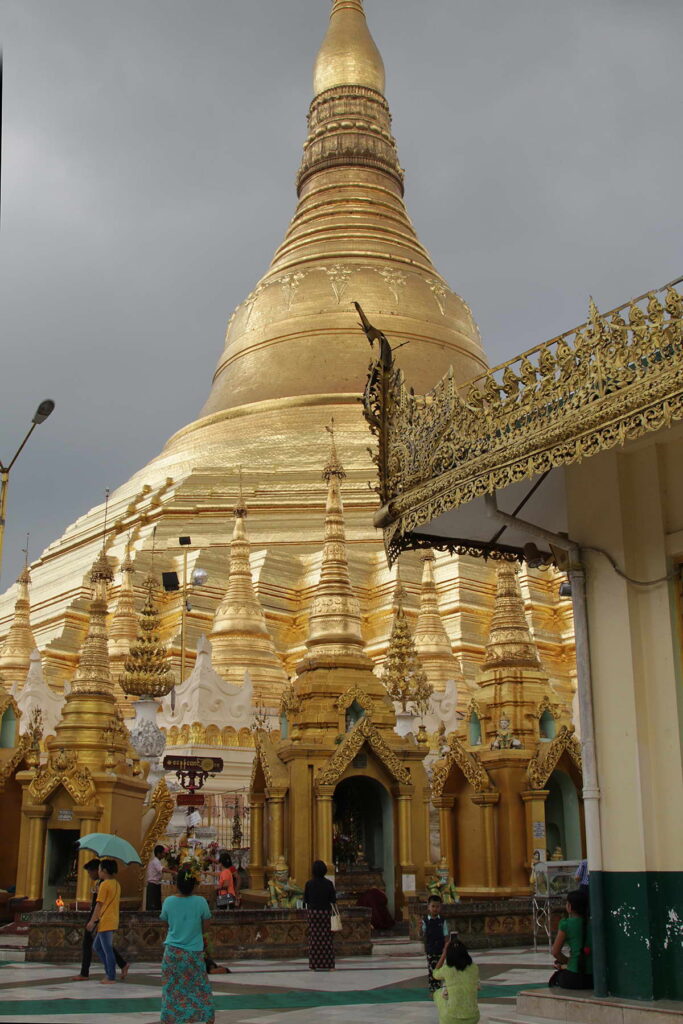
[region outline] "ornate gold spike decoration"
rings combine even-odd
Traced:
[[[440,797],[443,793],[446,782],[454,766],[459,769],[473,789],[478,793],[491,791],[495,788],[487,772],[476,753],[471,753],[466,750],[462,743],[455,735],[451,734],[448,740],[449,744],[449,749],[445,756],[434,764],[432,771],[432,792],[435,797]]]
[[[246,529],[247,509],[243,497],[240,473],[239,501],[234,511],[234,525],[230,551],[230,560],[227,591],[216,612],[210,637],[213,669],[230,683],[241,685],[246,667],[253,681],[255,698],[259,701],[277,705],[282,688],[287,685],[287,676],[268,629],[262,607],[254,589],[250,560],[250,546]]]
[[[462,670],[452,651],[451,643],[439,610],[434,570],[435,556],[433,550],[428,549],[422,553],[423,569],[420,597],[420,609],[414,633],[415,648],[429,680],[437,690],[443,690],[449,679],[462,680]]]
[[[111,660],[114,666],[122,663],[138,637],[138,618],[135,606],[135,595],[133,585],[134,566],[127,548],[125,557],[120,567],[121,577],[121,585],[115,610],[112,616],[109,628],[109,650]]]
[[[88,632],[82,650],[78,668],[74,677],[72,693],[104,693],[108,695],[113,693],[110,669],[106,623],[107,609],[107,588],[113,579],[113,572],[103,549],[90,572],[90,580],[93,592],[90,607],[90,616]]]
[[[14,608],[14,616],[4,644],[0,653],[0,679],[4,679],[6,685],[15,688],[23,684],[30,666],[30,655],[37,646],[31,629],[30,618],[30,604],[29,589],[31,578],[29,569],[26,565],[17,579],[18,595]]]
[[[581,745],[575,734],[574,726],[563,725],[558,732],[557,736],[548,744],[544,744],[530,761],[527,770],[527,775],[531,789],[540,790],[544,788],[550,776],[557,766],[562,754],[566,751],[579,772],[582,772],[582,762]]]
[[[139,852],[142,865],[139,878],[139,891],[142,892],[146,876],[146,868],[155,847],[166,834],[166,830],[176,806],[174,798],[167,786],[166,779],[162,776],[158,781],[150,797],[148,808],[152,809],[154,813],[146,832]]]
[[[388,745],[379,731],[368,716],[362,716],[352,728],[325,766],[317,773],[315,782],[317,786],[335,785],[354,758],[366,742],[373,752],[397,781],[408,786],[411,782],[410,771],[398,756]]]
[[[392,562],[405,547],[425,546],[426,540],[412,532],[452,508],[513,483],[614,447],[683,418],[683,353],[682,298],[673,283],[601,316],[593,302],[587,322],[459,387],[451,371],[426,395],[416,395],[407,389],[402,372],[376,361],[370,368],[364,400],[365,417],[380,442],[375,459],[378,468],[382,523],[388,555]],[[444,546],[475,555],[487,554],[486,545],[470,548],[452,542]],[[621,315],[628,309],[628,321]]]
[[[138,636],[124,663],[124,671],[118,680],[122,689],[128,695],[143,697],[165,697],[175,685],[175,678],[170,665],[167,648],[160,642],[159,635],[160,617],[155,598],[157,587],[155,578],[151,576],[144,581],[147,595],[140,617]]]
[[[537,649],[531,637],[519,585],[517,570],[512,564],[504,563],[497,567],[497,590],[495,604],[485,651],[484,670],[501,666],[539,668],[540,663]]]
[[[407,711],[410,706],[420,714],[424,714],[428,711],[429,700],[434,691],[419,660],[403,607],[404,592],[400,583],[396,590],[397,606],[385,662],[383,667],[382,680],[391,698],[401,705],[402,711]]]
[[[335,659],[340,656],[363,657],[364,646],[361,627],[360,604],[352,589],[349,574],[341,489],[341,483],[346,475],[337,453],[333,429],[327,428],[331,435],[330,456],[322,474],[328,486],[325,516],[325,530],[320,575],[311,606],[307,644],[309,655],[319,660],[324,658]]]

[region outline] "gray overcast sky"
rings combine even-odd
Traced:
[[[0,457],[9,459],[39,399],[50,395],[58,404],[52,419],[37,431],[12,473],[2,590],[18,573],[25,530],[30,529],[33,558],[69,524],[158,452],[169,435],[195,417],[207,394],[229,315],[265,270],[295,207],[294,179],[303,143],[314,56],[326,28],[330,0],[2,0],[0,15],[5,63],[2,220],[0,240]],[[680,182],[683,140],[680,128],[682,3],[672,0],[365,0],[368,19],[387,66],[387,90],[406,179],[408,211],[440,271],[473,308],[491,362],[500,361],[583,320],[590,292],[603,309],[682,274]]]

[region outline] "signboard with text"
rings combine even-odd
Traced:
[[[215,773],[223,771],[223,759],[218,757],[209,757],[174,755],[166,755],[163,760],[163,768],[167,771],[173,771]]]
[[[205,802],[205,795],[202,793],[182,793],[176,795],[176,802],[178,807],[192,807],[203,806]]]

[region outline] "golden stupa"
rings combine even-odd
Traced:
[[[284,240],[265,275],[231,317],[207,402],[199,418],[176,433],[158,456],[110,495],[105,551],[118,571],[109,593],[110,608],[120,613],[110,635],[117,671],[132,640],[131,589],[138,609],[144,601],[143,581],[151,570],[153,540],[157,570],[184,572],[183,551],[187,552],[187,573],[198,567],[208,571],[208,583],[192,590],[182,632],[180,591],[167,595],[162,608],[161,637],[169,647],[177,676],[184,632],[185,678],[191,672],[199,635],[215,632],[214,615],[227,593],[232,512],[240,503],[240,475],[249,512],[250,569],[269,633],[281,663],[255,680],[255,699],[269,704],[305,653],[309,611],[321,565],[320,526],[327,496],[318,471],[328,454],[325,427],[332,419],[347,475],[345,494],[350,578],[361,603],[363,643],[374,664],[382,663],[391,629],[393,578],[386,565],[380,534],[371,525],[377,499],[367,484],[376,475],[368,451],[370,440],[358,401],[371,354],[352,304],[356,300],[400,349],[398,360],[416,390],[425,390],[452,365],[459,381],[478,375],[487,363],[470,309],[436,271],[403,206],[403,176],[391,127],[382,59],[369,31],[361,0],[334,0],[328,30],[316,59],[308,131],[298,178],[298,205]],[[105,507],[99,504],[74,523],[32,565],[31,624],[49,684],[59,689],[73,675],[87,628],[87,575],[102,543]],[[467,559],[440,555],[428,570],[437,590],[430,592],[428,614],[441,613],[452,645],[453,666],[440,628],[422,627],[421,642],[437,668],[433,682],[440,689],[449,672],[467,696],[482,656],[495,588],[494,569]],[[524,597],[544,663],[564,702],[571,703],[573,662],[569,602],[558,602],[555,581],[533,571],[523,578]],[[417,623],[423,567],[417,555],[408,555],[402,569],[408,619]],[[231,648],[218,642],[220,671],[239,680],[246,667],[235,643],[237,664],[225,663]],[[0,639],[12,623],[15,595],[11,589],[0,602]],[[178,546],[182,535],[191,537],[189,549]]]

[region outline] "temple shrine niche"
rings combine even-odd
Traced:
[[[584,857],[585,843],[581,792],[582,782],[580,745],[574,733],[570,709],[554,692],[529,631],[515,566],[505,562],[497,569],[497,595],[476,696],[471,698],[462,726],[446,738],[445,754],[433,767],[432,782],[433,798],[440,817],[441,849],[461,896],[520,896],[528,893],[533,862],[558,857],[558,851],[569,861]]]

